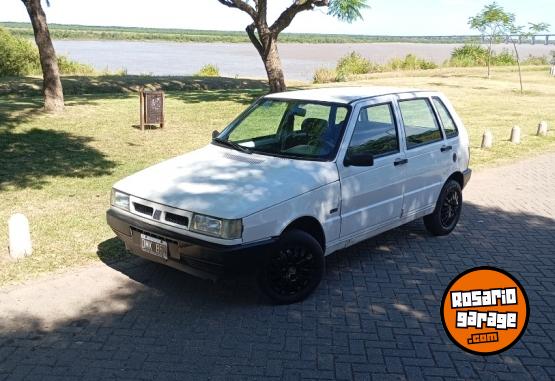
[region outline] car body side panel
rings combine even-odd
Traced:
[[[338,239],[340,232],[340,185],[339,181],[335,181],[319,188],[249,216],[243,219],[243,242],[251,242],[268,238],[279,236],[287,226],[297,219],[303,217],[313,217],[320,223],[324,232],[326,242],[330,242]]]

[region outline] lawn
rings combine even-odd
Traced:
[[[264,81],[251,80],[183,78],[109,77],[81,78],[69,77],[64,79],[67,108],[62,115],[50,115],[39,112],[38,79],[0,80],[0,214],[0,263],[0,285],[24,280],[45,272],[81,265],[95,261],[125,255],[122,246],[109,239],[114,236],[106,224],[104,214],[108,206],[111,185],[120,178],[165,159],[201,147],[209,142],[212,130],[221,129],[254,99],[265,92]],[[386,85],[418,87],[442,90],[448,95],[466,123],[471,135],[472,167],[479,168],[555,149],[555,133],[551,130],[548,137],[538,138],[534,136],[538,121],[546,120],[552,127],[555,123],[555,78],[549,78],[547,69],[526,68],[524,75],[526,94],[521,96],[516,90],[518,78],[511,68],[495,68],[492,80],[483,79],[484,69],[443,69],[415,72],[384,73],[361,78],[356,82],[344,84]],[[167,92],[166,129],[138,130],[138,97],[134,92],[141,84],[161,85]],[[7,241],[7,219],[14,212],[23,212],[30,219],[34,248],[34,256],[18,262],[8,260]],[[481,134],[488,127],[495,135],[495,148],[486,152],[479,149]],[[515,147],[507,141],[511,127],[517,123],[523,129],[523,143]]]

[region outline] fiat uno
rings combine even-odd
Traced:
[[[257,261],[258,283],[263,293],[278,303],[293,303],[304,299],[316,288],[324,276],[325,256],[421,217],[431,235],[447,235],[454,229],[461,215],[462,190],[470,179],[468,135],[458,115],[442,93],[431,91],[371,87],[347,87],[314,89],[271,94],[260,98],[220,133],[216,131],[210,144],[200,149],[149,167],[116,183],[112,189],[111,206],[107,213],[108,223],[129,251],[139,256],[203,278],[217,279],[232,260]]]

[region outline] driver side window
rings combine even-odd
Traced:
[[[375,157],[379,157],[388,155],[399,152],[399,144],[396,124],[391,103],[376,105],[362,108],[357,118],[357,122],[348,149],[348,153],[362,153],[371,154]]]

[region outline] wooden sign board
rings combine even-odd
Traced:
[[[139,94],[140,96],[140,122],[141,130],[144,130],[145,124],[151,125],[155,124],[159,124],[162,129],[164,126],[164,113],[165,115],[164,105],[165,101],[164,92],[160,91],[147,91],[141,90]]]

